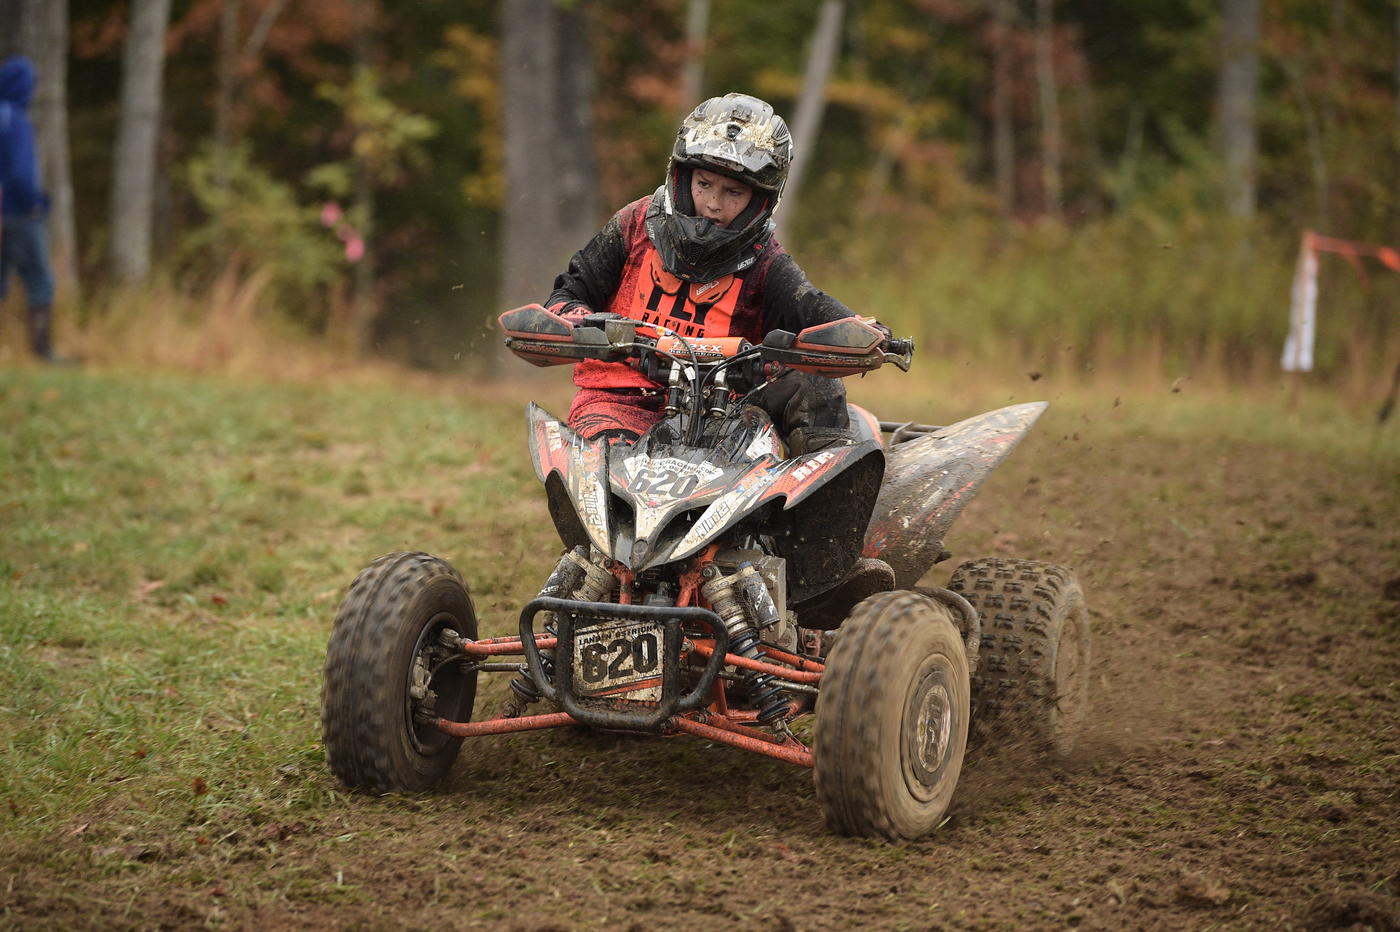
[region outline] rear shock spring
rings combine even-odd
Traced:
[[[749,659],[762,660],[763,654],[759,647],[760,638],[746,608],[743,588],[749,574],[741,572],[729,577],[724,576],[716,565],[708,564],[702,571],[702,576],[708,580],[701,588],[702,594],[723,621],[729,634],[729,651]],[[746,670],[743,679],[749,699],[758,707],[758,720],[765,725],[772,725],[784,719],[788,708],[788,700],[780,680],[769,674]],[[744,564],[751,572],[753,567]]]

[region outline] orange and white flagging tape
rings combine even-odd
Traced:
[[[1338,239],[1304,231],[1292,286],[1289,330],[1282,356],[1282,368],[1287,372],[1312,371],[1318,285],[1318,254],[1325,251],[1340,254],[1365,277],[1362,257],[1375,258],[1388,268],[1400,273],[1400,251],[1389,247]]]

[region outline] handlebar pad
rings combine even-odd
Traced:
[[[505,345],[532,365],[545,366],[573,363],[581,359],[606,358],[612,352],[602,331],[590,326],[575,327],[571,321],[536,304],[530,304],[506,312],[499,317],[498,323],[506,335]]]
[[[831,352],[855,355],[862,355],[879,352],[880,344],[884,341],[886,333],[869,321],[858,317],[848,317],[806,328],[797,334],[795,344],[796,349]]]

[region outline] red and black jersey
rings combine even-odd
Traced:
[[[633,202],[617,212],[594,238],[572,257],[566,271],[557,278],[546,306],[563,313],[605,311],[668,327],[685,337],[741,336],[756,343],[774,329],[797,332],[806,327],[854,315],[844,304],[813,287],[791,256],[771,236],[754,245],[755,262],[743,270],[709,283],[684,282],[665,270],[645,230],[645,219],[652,195]],[[588,360],[574,366],[573,380],[579,388],[569,414],[569,424],[590,438],[605,430],[621,429],[640,434],[661,417],[661,387],[627,365]]]

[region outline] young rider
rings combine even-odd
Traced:
[[[664,183],[656,192],[624,206],[571,260],[545,304],[550,310],[575,320],[597,311],[611,313],[666,327],[687,338],[740,336],[757,343],[771,330],[799,331],[809,326],[855,315],[846,305],[813,287],[794,260],[773,237],[773,215],[785,185],[792,154],[790,130],[769,104],[749,95],[734,93],[701,102],[680,124]],[[663,388],[626,364],[587,360],[574,366],[575,396],[567,422],[588,439],[603,435],[635,438],[662,418]],[[839,381],[793,371],[767,386],[754,397],[787,435],[794,453],[818,448],[846,435],[848,420],[844,389]]]

